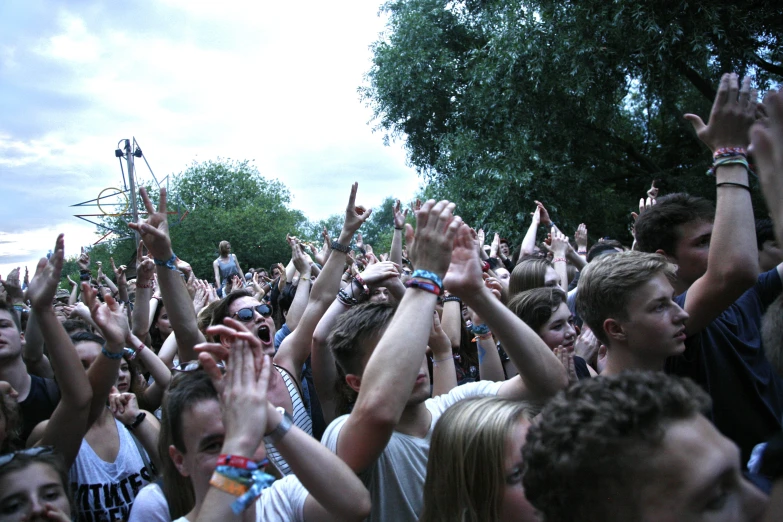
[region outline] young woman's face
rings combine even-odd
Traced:
[[[124,358],[121,363],[119,371],[118,378],[116,382],[116,387],[120,393],[125,393],[130,391],[131,381],[131,374],[128,362]]]
[[[6,474],[0,481],[0,522],[10,522],[34,520],[70,520],[70,507],[64,486],[57,471],[49,465],[41,462],[34,462],[23,469]],[[47,516],[58,512],[62,518],[52,518]]]
[[[573,317],[566,303],[561,303],[559,307],[553,312],[549,320],[539,329],[538,334],[547,345],[551,349],[561,346],[572,349],[576,338],[576,332],[573,322]]]
[[[164,306],[161,310],[157,320],[156,325],[160,333],[162,338],[166,338],[173,332],[169,318],[166,310]]]
[[[523,469],[522,450],[530,424],[526,419],[521,419],[507,436],[504,463],[504,472],[506,477],[501,506],[500,520],[504,522],[508,521],[529,522],[538,522],[533,506],[527,501],[522,483],[522,473]]]

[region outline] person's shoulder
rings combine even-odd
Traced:
[[[324,445],[334,452],[337,447],[337,441],[340,431],[349,417],[349,413],[336,418],[329,424],[323,434],[321,441],[323,445]]]

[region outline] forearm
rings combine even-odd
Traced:
[[[442,328],[449,338],[452,347],[459,347],[461,343],[462,327],[462,313],[460,301],[445,301],[443,307],[443,311],[441,321]]]
[[[305,276],[301,276],[297,285],[296,293],[290,307],[285,321],[292,333],[298,325],[307,306],[311,291],[311,281],[309,271]]]
[[[520,257],[533,254],[535,251],[537,232],[540,222],[539,220],[534,218],[523,239],[521,244],[521,248]]]
[[[743,287],[736,290],[740,294],[756,281],[758,269],[758,252],[755,234],[748,234],[748,230],[754,230],[755,223],[749,190],[729,185],[717,187],[717,201],[714,225],[710,245],[707,271],[718,275],[721,279],[739,283]],[[747,186],[749,182],[747,172],[742,166],[730,165],[716,168],[716,186],[725,183],[735,183]]]
[[[92,399],[87,426],[91,426],[104,410],[109,395],[112,387],[116,383],[122,358],[112,359],[101,353],[96,358],[88,370],[87,375],[92,392]],[[121,354],[124,348],[124,343],[114,344],[107,342],[105,347],[106,351],[112,354]]]
[[[117,286],[118,295],[121,302],[127,303],[129,299],[127,283],[122,283]]]
[[[581,255],[576,252],[573,248],[568,248],[566,255],[567,260],[571,262],[577,269],[581,271],[585,267],[587,266],[586,256]]]
[[[481,380],[500,382],[505,381],[505,376],[495,340],[492,336],[482,339],[477,337],[476,340],[479,363],[479,371]]]
[[[178,353],[178,345],[175,332],[172,332],[166,339],[163,344],[158,353],[159,358],[167,368],[172,368],[175,357],[179,355],[179,359],[182,361],[186,361],[189,359],[183,359],[181,354]]]
[[[372,418],[377,418],[390,425],[396,425],[405,407],[422,363],[430,330],[432,326],[432,315],[436,302],[436,296],[423,290],[410,288],[406,292],[398,309],[386,331],[373,352],[366,367],[362,381],[363,385],[353,412],[364,411]]]
[[[335,406],[335,387],[338,377],[334,359],[327,343],[327,339],[339,317],[351,309],[335,298],[332,304],[318,323],[314,333],[312,342],[311,363],[313,379],[318,397],[321,404],[326,424],[330,423],[336,417]]]
[[[49,355],[54,375],[57,379],[61,394],[61,400],[78,407],[87,407],[90,403],[92,396],[86,374],[75,348],[68,335],[51,308],[45,309],[35,309],[34,314],[38,318],[40,330],[44,341],[49,348]]]
[[[293,281],[294,276],[296,272],[296,269],[294,264],[292,260],[294,259],[290,260],[286,267],[285,272],[286,281]]]
[[[400,267],[402,267],[402,238],[403,230],[395,228],[393,232],[392,240],[390,250],[390,261],[394,263]]]
[[[197,344],[206,340],[198,329],[196,315],[192,305],[192,301],[179,271],[172,270],[164,266],[156,266],[157,274],[163,300],[173,330],[176,334],[180,355],[187,361],[196,359],[197,357],[193,347]]]
[[[444,343],[444,346],[431,346],[433,353],[432,359],[433,383],[432,396],[434,397],[448,393],[457,386],[456,371],[454,358],[451,347]]]
[[[105,285],[106,286],[111,290],[112,294],[112,295],[116,295],[118,291],[118,288],[114,283],[108,276],[109,275],[104,274],[103,277],[103,281]]]
[[[25,332],[25,340],[23,356],[24,361],[29,373],[48,378],[52,378],[54,374],[50,364],[44,354],[44,340],[38,322],[36,309],[32,309],[27,324]]]
[[[485,286],[482,291],[469,296],[463,296],[463,300],[484,319],[495,337],[503,346],[507,354],[517,368],[527,390],[536,398],[547,398],[566,386],[568,382],[566,370],[557,358],[536,333],[493,296]]]
[[[72,289],[69,297],[68,304],[70,306],[76,304],[77,300],[78,285],[73,284],[75,285],[72,285]]]
[[[157,469],[162,469],[160,456],[158,450],[158,441],[160,433],[160,423],[152,412],[145,411],[141,412],[146,414],[143,421],[132,430],[133,435],[137,438]]]
[[[135,335],[131,335],[130,341],[133,347],[137,352],[138,359],[143,363],[145,368],[151,375],[155,382],[167,389],[171,376],[171,371],[161,359],[150,348],[146,347],[142,341],[138,339]],[[143,347],[139,353],[139,347]]]
[[[560,287],[564,292],[568,292],[568,288],[569,280],[568,282],[567,264],[565,260],[565,253],[556,253],[554,256],[553,263],[556,273],[558,274],[560,283],[559,282]]]

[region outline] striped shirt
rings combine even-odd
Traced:
[[[312,436],[312,424],[311,419],[302,400],[301,394],[296,383],[288,371],[278,365],[274,365],[275,369],[279,372],[284,381],[291,399],[293,408],[293,420],[295,425],[309,435]],[[291,472],[289,465],[272,444],[264,443],[269,461],[273,463],[284,476],[292,473]]]

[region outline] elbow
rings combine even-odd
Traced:
[[[372,507],[370,495],[367,489],[362,486],[362,492],[352,499],[352,504],[350,513],[346,513],[344,520],[360,522],[367,519],[370,515],[371,509]]]

